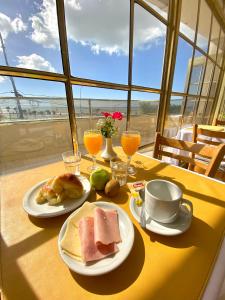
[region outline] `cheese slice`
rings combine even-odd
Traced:
[[[77,211],[77,213],[70,217],[67,223],[67,227],[64,235],[62,239],[60,244],[62,249],[66,254],[79,261],[82,261],[81,251],[81,247],[78,228],[79,230],[79,222],[83,217],[92,216],[94,215],[94,209],[97,207],[93,203],[85,202],[81,208]]]

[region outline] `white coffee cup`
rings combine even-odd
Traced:
[[[146,184],[145,189],[145,209],[150,218],[156,221],[164,223],[170,223],[176,220],[178,216],[179,211],[182,204],[187,204],[192,214],[193,212],[193,207],[191,202],[182,198],[182,190],[175,184],[169,181],[157,179],[151,181]]]

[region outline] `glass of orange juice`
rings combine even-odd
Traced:
[[[103,142],[103,138],[101,132],[98,130],[92,129],[90,130],[86,130],[84,133],[84,143],[85,147],[90,155],[92,156],[93,164],[92,166],[87,169],[90,171],[92,171],[98,169],[98,167],[96,164],[96,156],[101,149]]]
[[[137,151],[139,146],[140,146],[141,141],[141,137],[139,132],[137,131],[124,131],[122,134],[121,139],[121,143],[123,150],[127,156],[128,161],[127,162],[128,170],[128,174],[133,175],[137,174],[136,173],[136,170],[131,166],[130,165],[131,158],[133,154]]]

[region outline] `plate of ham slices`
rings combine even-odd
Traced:
[[[107,273],[118,267],[128,256],[132,248],[134,240],[134,231],[133,224],[125,211],[116,204],[108,202],[99,202],[101,201],[92,203],[86,202],[78,209],[70,215],[63,225],[60,231],[58,241],[58,246],[60,255],[63,260],[71,270],[82,275],[95,276]]]

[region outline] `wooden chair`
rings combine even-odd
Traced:
[[[215,125],[217,126],[219,126],[217,125],[222,126],[220,125],[225,126],[225,120],[221,121],[223,120],[220,120],[216,119]]]
[[[225,131],[221,131],[221,132],[210,130],[199,128],[197,124],[196,123],[193,127],[193,131],[192,142],[197,143],[203,143],[207,145],[212,145],[217,146],[225,143]],[[222,159],[222,164],[218,169],[216,175],[216,177],[225,181],[225,158]],[[194,154],[193,153],[192,158],[194,158]]]
[[[156,137],[154,149],[153,153],[153,157],[161,160],[163,155],[164,156],[179,160],[179,162],[183,162],[188,164],[188,168],[197,172],[205,175],[209,177],[214,177],[221,162],[225,154],[225,143],[217,146],[213,146],[201,144],[179,140],[173,138],[169,138],[163,137],[160,133],[156,133]],[[188,156],[177,154],[173,151],[176,149],[186,151],[190,154],[195,154],[202,157],[209,159],[209,161],[200,161]],[[165,151],[163,147],[167,147]],[[168,147],[173,149],[168,149]]]

